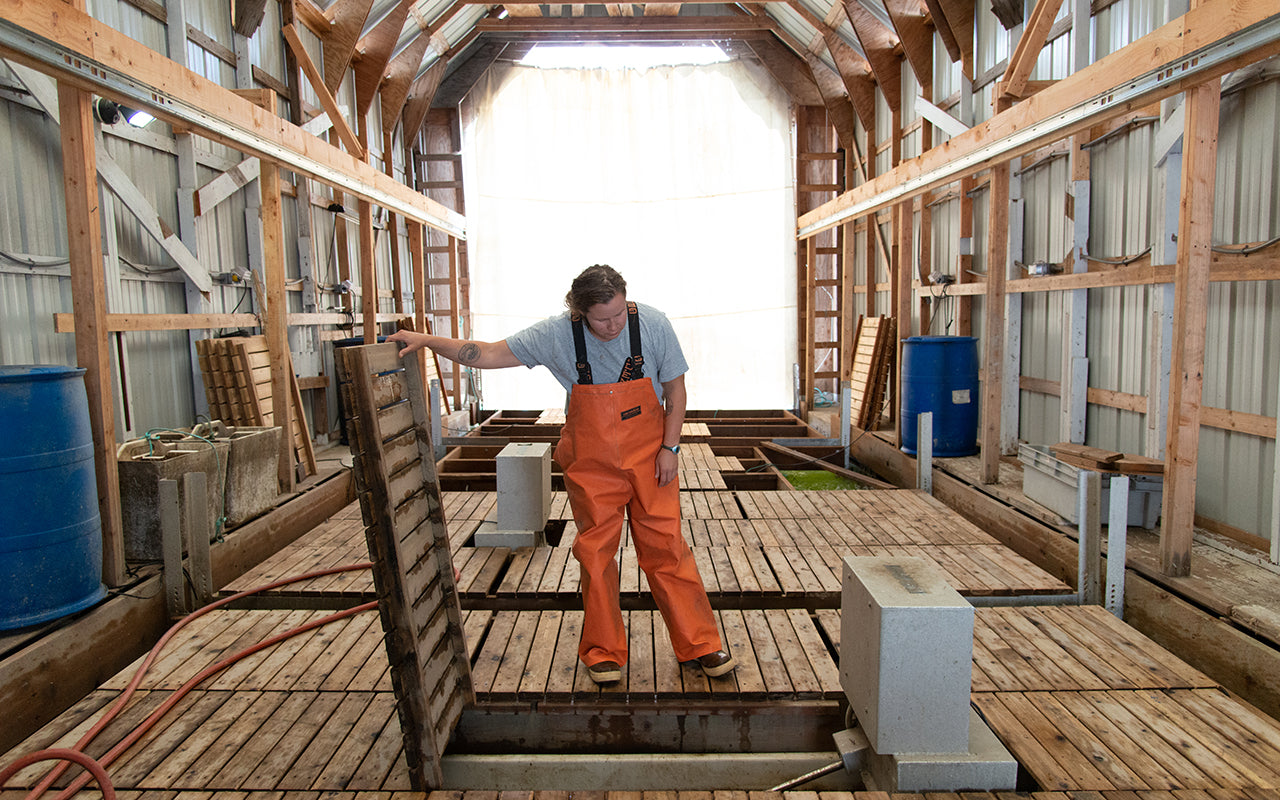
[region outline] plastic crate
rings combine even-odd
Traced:
[[[1078,523],[1078,479],[1080,468],[1057,459],[1047,446],[1019,443],[1019,459],[1023,464],[1023,492],[1028,498],[1053,511],[1073,523]],[[1163,480],[1161,476],[1131,475],[1127,525],[1153,529],[1159,520],[1161,510]],[[1109,514],[1111,474],[1101,472],[1101,516],[1105,525]]]

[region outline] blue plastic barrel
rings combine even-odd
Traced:
[[[91,606],[104,597],[105,589],[101,581],[102,548],[93,445],[82,369],[59,366],[17,365],[0,368],[0,521],[0,629],[19,628],[52,620]]]
[[[932,412],[932,455],[938,457],[956,457],[977,454],[978,404],[979,393],[977,341],[974,337],[954,336],[915,336],[903,341],[902,400],[901,404],[903,451],[915,455],[918,444],[918,415],[925,412]]]

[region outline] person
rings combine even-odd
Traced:
[[[541,321],[499,342],[461,340],[401,330],[387,338],[402,344],[402,356],[424,347],[461,364],[482,369],[545,365],[569,393],[566,420],[554,455],[562,470],[578,532],[572,551],[581,566],[584,619],[578,654],[596,684],[619,681],[628,656],[627,636],[620,608],[617,554],[626,510],[629,514],[632,540],[679,661],[696,661],[707,676],[716,677],[732,671],[737,663],[722,645],[714,615],[693,556],[681,532],[678,472],[679,441],[686,408],[685,372],[689,368],[668,318],[654,307],[627,301],[625,279],[608,265],[591,265],[574,279],[565,300],[568,311]]]

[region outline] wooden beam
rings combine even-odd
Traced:
[[[933,30],[926,24],[920,0],[884,0],[884,4],[897,32],[905,54],[918,82],[931,86],[933,71]]]
[[[344,78],[355,51],[358,39],[372,7],[374,0],[337,0],[324,13],[330,24],[328,34],[322,38],[323,52],[323,83],[331,95],[336,93]]]
[[[945,49],[951,62],[954,63],[961,60],[960,46],[953,29],[949,23],[946,15],[946,11],[942,5],[941,0],[924,0],[934,27],[943,43]]]
[[[1208,282],[1211,254],[1220,96],[1219,82],[1211,79],[1187,93],[1178,237],[1174,287],[1173,345],[1160,538],[1161,569],[1167,576],[1189,576],[1194,519],[1208,300]]]
[[[294,17],[323,41],[329,34],[333,24],[323,11],[310,0],[285,0],[293,9]]]
[[[97,173],[152,238],[156,240],[197,289],[207,294],[213,287],[208,271],[195,257],[171,228],[163,220],[150,202],[127,175],[106,152],[97,151],[95,146]],[[24,84],[31,95],[56,124],[60,123],[57,84],[51,78],[23,64],[6,60],[6,64]]]
[[[779,42],[776,37],[768,37],[747,39],[746,44],[770,73],[786,90],[797,106],[819,105],[823,103],[822,95],[808,66],[798,55],[796,51]]]
[[[1003,77],[998,85],[997,94],[1019,98],[1024,96],[1030,74],[1047,40],[1047,36],[1063,0],[1038,0],[1009,61]]]
[[[380,94],[380,105],[384,131],[393,133],[396,120],[400,119],[411,89],[415,84],[415,78],[424,56],[431,42],[429,35],[421,34],[389,63],[384,73]],[[402,133],[403,142],[407,144],[411,142],[411,134],[407,130]],[[438,59],[437,64],[445,60]],[[432,73],[430,69],[424,75]]]
[[[320,99],[321,104],[340,139],[349,152],[357,159],[363,161],[366,157],[366,151],[344,116],[332,93],[328,88],[317,67],[312,60],[293,25],[285,25],[282,31],[283,35],[300,67]]]
[[[362,334],[366,344],[376,343],[377,339],[376,315],[377,309],[377,286],[374,249],[374,237],[372,219],[372,205],[361,199],[358,203],[359,222],[360,291],[363,316]]]
[[[875,85],[868,62],[860,56],[832,30],[826,29],[823,33],[824,43],[836,64],[840,77],[855,111],[864,128],[874,119]],[[847,149],[853,146],[851,131],[849,138],[841,140],[841,144]]]
[[[413,0],[402,0],[367,34],[357,42],[357,51],[360,55],[354,66],[356,97],[356,116],[361,119],[367,114],[383,81]],[[416,74],[417,67],[423,50],[419,49],[419,61],[412,65],[410,74]],[[398,113],[385,119],[393,121],[398,117]],[[419,36],[411,47],[418,45]]]
[[[294,486],[293,455],[293,433],[291,423],[292,374],[287,333],[287,310],[285,288],[286,273],[282,203],[279,188],[279,167],[264,160],[260,165],[259,181],[265,296],[265,321],[263,331],[271,361],[271,386],[274,423],[282,428],[277,463],[278,489],[283,493],[291,492]],[[278,97],[272,90],[256,89],[236,92],[275,115]]]
[[[891,111],[897,111],[901,104],[901,63],[896,51],[899,45],[898,36],[857,0],[845,0],[844,6],[848,19],[861,45],[867,61]]]
[[[811,52],[806,51],[805,58],[816,81],[826,109],[828,118],[835,130],[842,147],[851,142],[855,129],[854,116],[855,112],[854,107],[838,75],[817,56]]]
[[[740,17],[718,16],[662,17],[517,17],[513,15],[503,19],[484,19],[477,23],[476,31],[483,34],[537,33],[541,34],[566,33],[577,35],[651,35],[702,34],[716,36],[740,35],[756,32],[778,30],[777,23],[767,17],[746,16]]]
[[[267,0],[236,0],[233,4],[234,10],[233,27],[236,32],[245,37],[252,37],[260,25],[264,17]]]
[[[445,74],[447,63],[444,58],[439,58],[419,77],[415,79],[409,91],[402,113],[402,141],[406,147],[411,146],[423,126],[435,95]]]
[[[1280,52],[1280,41],[1275,37],[1233,50],[1231,56],[1209,64],[1192,77],[1180,77],[1183,67],[1172,67],[1164,79],[1146,84],[1142,93],[1124,101],[1089,102],[1171,64],[1178,64],[1191,56],[1274,16],[1274,5],[1266,0],[1212,0],[1079,71],[946,143],[805,214],[799,221],[800,237],[811,236],[845,221],[843,214],[856,210],[856,217],[901,201],[904,193],[912,196],[1032,150],[1097,123],[1177,93],[1191,86]],[[1075,108],[1079,112],[1063,124],[1046,126],[1035,134],[1012,138],[1035,124],[1060,117]]]
[[[135,102],[166,122],[249,154],[272,159],[290,169],[353,194],[465,239],[465,221],[461,215],[443,207],[340,150],[325,145],[288,122],[269,115],[225,89],[87,15],[65,5],[38,3],[0,5],[0,19],[29,33],[0,45],[0,54],[29,65],[80,88],[117,99]],[[115,81],[127,75],[127,85]]]
[[[1005,293],[1009,220],[1009,186],[1010,168],[1007,161],[992,167],[988,202],[987,250],[986,265],[987,276],[983,315],[983,367],[980,444],[981,448],[981,479],[988,484],[997,483],[999,478],[1002,391]]]
[[[912,272],[911,268],[913,251],[913,216],[912,203],[908,201],[894,207],[893,214],[895,229],[891,273],[893,277],[893,315],[897,324],[897,342],[912,336],[912,294],[911,290]],[[899,344],[894,361],[894,373],[891,388],[893,405],[897,405],[903,391],[902,350]],[[899,447],[904,442],[903,417],[902,413],[893,413],[895,440]]]
[[[125,577],[123,533],[116,455],[116,440],[109,338],[105,332],[106,300],[98,190],[92,95],[70,85],[58,84],[58,104],[73,308],[80,332],[75,339],[77,367],[83,368],[93,445],[102,541],[102,581],[113,587],[123,584]]]
[[[974,77],[974,36],[975,4],[974,0],[936,0],[945,13],[946,18],[954,33],[956,41],[960,49],[960,59],[963,75],[972,81]]]

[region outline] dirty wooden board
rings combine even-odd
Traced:
[[[205,680],[201,688],[224,690],[265,691],[358,691],[391,690],[381,624],[376,613],[367,611],[308,630],[240,660]],[[327,611],[275,609],[269,610],[218,609],[194,620],[175,635],[153,664],[140,685],[143,689],[177,689],[201,671],[258,642],[297,627],[314,623],[332,613]],[[462,611],[462,621],[469,657],[475,656],[493,613],[486,610]],[[103,683],[100,689],[118,691],[125,689],[144,657],[140,657],[135,663]]]
[[[809,613],[801,609],[749,609],[717,611],[725,644],[739,662],[738,668],[729,675],[708,679],[696,665],[677,663],[662,617],[655,611],[625,611],[630,655],[620,682],[599,687],[591,681],[577,654],[582,624],[582,611],[497,611],[476,659],[473,674],[479,703],[524,700],[554,702],[683,700],[712,697],[728,702],[743,700],[828,700],[843,697],[835,664]]]
[[[1012,793],[978,792],[969,791],[961,793],[935,792],[926,795],[907,793],[889,794],[878,791],[792,791],[779,793],[760,791],[672,791],[650,792],[628,791],[569,791],[485,790],[420,792],[406,791],[289,791],[272,793],[263,797],[272,800],[572,800],[759,800],[1008,800],[1012,798],[1019,800],[1270,800],[1265,790],[1216,789],[1212,790],[1174,790],[1170,792],[1119,791],[1109,792],[1050,792],[1044,791]],[[120,791],[117,796],[122,800],[214,800],[206,791],[147,792]],[[258,796],[241,793],[222,793],[216,800],[256,800]],[[26,792],[0,791],[0,800],[22,800]],[[88,791],[75,794],[76,800],[97,800],[102,794]]]
[[[1162,690],[1217,687],[1216,683],[1134,629],[1097,606],[1034,606],[1013,608],[977,608],[975,615],[972,691],[976,692],[1053,690],[1068,691],[1145,689]],[[839,653],[841,642],[840,611],[834,608],[814,612],[817,623]]]
[[[117,759],[108,770],[115,787],[125,790],[310,790],[339,789],[388,790],[409,788],[395,698],[391,691],[211,691],[199,689],[188,695],[144,737]],[[96,712],[71,725],[75,718],[66,713],[46,726],[12,755],[42,746],[64,747],[75,743],[90,724],[99,719],[117,693],[100,689],[92,693],[77,707],[99,706]],[[84,750],[97,758],[170,695],[168,691],[143,691],[136,695],[132,705]],[[8,787],[33,786],[46,772],[48,764],[36,764],[9,780]],[[64,775],[57,785],[65,786],[69,778]]]
[[[1043,788],[1108,790],[1249,788],[1266,789],[1272,796],[1280,787],[1280,724],[1220,690],[1199,688],[1163,690],[1148,689],[1069,692],[1008,692],[974,693],[972,702],[1013,754]]]
[[[808,543],[800,546],[764,547],[763,552],[785,593],[806,595],[817,604],[838,606],[842,591],[843,559],[847,556],[913,557],[937,564],[951,586],[964,596],[1055,594],[1070,591],[1064,583],[1007,548],[999,545],[934,546],[825,546]]]
[[[354,474],[373,563],[373,574],[412,785],[419,790],[443,785],[441,757],[464,707],[475,701],[448,536],[429,429],[429,410],[417,359],[399,360],[397,344],[343,348],[339,353],[341,388],[352,412],[348,420]]]

